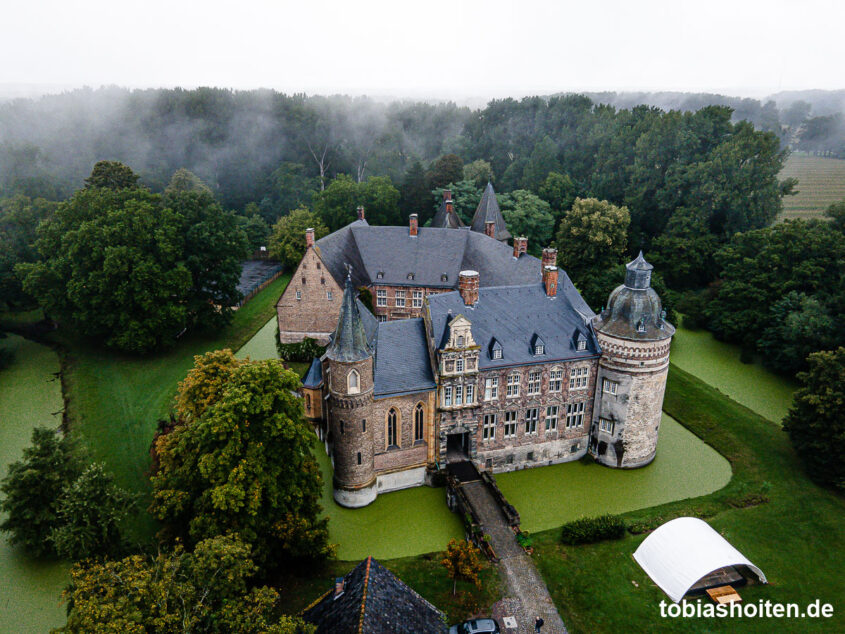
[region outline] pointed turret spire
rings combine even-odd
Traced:
[[[492,184],[488,181],[480,202],[473,217],[470,230],[481,233],[487,233],[487,223],[491,222],[495,223],[495,239],[502,241],[506,241],[512,237],[508,231],[504,219],[500,210]]]
[[[342,362],[354,362],[361,361],[371,356],[371,352],[368,345],[366,333],[356,301],[356,294],[351,279],[351,268],[348,273],[337,327],[332,338],[332,341],[326,352],[326,356],[332,360]]]
[[[645,260],[641,250],[637,257],[626,265],[626,271],[625,286],[632,289],[645,289],[649,288],[650,284],[651,273],[654,267]]]

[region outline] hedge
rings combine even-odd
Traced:
[[[565,544],[573,545],[591,543],[611,539],[618,539],[624,536],[626,528],[624,521],[618,516],[609,514],[593,518],[584,518],[565,524],[562,528],[561,541]]]

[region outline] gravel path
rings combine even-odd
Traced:
[[[513,532],[508,525],[502,512],[483,482],[471,482],[462,486],[481,522],[484,533],[490,535],[491,543],[499,561],[498,567],[506,588],[506,597],[494,606],[493,616],[498,620],[503,632],[508,634],[523,633],[532,634],[534,630],[534,618],[539,615],[544,619],[543,634],[566,634],[566,629],[556,609],[543,580],[531,559],[517,543]],[[517,628],[508,628],[505,619],[508,615],[516,618]]]

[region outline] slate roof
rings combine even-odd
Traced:
[[[369,345],[369,341],[359,307],[360,303],[357,299],[357,294],[352,284],[351,279],[347,278],[337,326],[329,346],[326,351],[326,356],[333,360],[343,362],[352,362],[361,361],[371,356],[372,352]]]
[[[446,201],[442,201],[438,210],[435,214],[430,227],[441,228],[449,228],[453,229],[462,228],[466,226],[454,210],[454,203],[450,214],[447,210]]]
[[[421,318],[416,318],[378,323],[374,377],[374,397],[385,396],[401,393],[410,393],[433,390],[436,388],[429,359],[424,323]]]
[[[376,283],[397,286],[423,286],[433,288],[457,288],[459,271],[466,269],[479,270],[481,287],[526,284],[541,279],[540,260],[527,254],[514,260],[512,248],[481,233],[430,227],[421,227],[416,237],[410,237],[408,227],[370,226],[364,221],[356,221],[316,242],[317,251],[325,265],[336,280],[341,281],[347,277],[346,264],[352,265],[352,282],[356,287]],[[413,279],[408,279],[408,274],[413,274]]]
[[[458,291],[428,296],[428,304],[434,334],[443,332],[448,321],[460,313],[470,321],[473,337],[482,350],[479,361],[479,368],[484,369],[571,359],[594,357],[600,353],[598,342],[589,322],[595,316],[562,270],[555,298],[548,297],[541,282],[527,285],[479,289],[479,301],[473,306],[466,306]],[[536,336],[543,341],[546,353],[535,357],[532,342]],[[493,360],[491,352],[493,339],[502,346],[503,358]],[[586,350],[578,351],[575,343],[578,332],[587,339]]]
[[[418,594],[370,556],[344,577],[343,594],[335,599],[333,588],[303,612],[303,617],[307,622],[317,625],[317,634],[350,634],[354,633],[371,634],[443,634],[447,631],[444,614]]]
[[[492,184],[488,182],[478,206],[472,219],[471,228],[473,232],[485,233],[485,226],[487,221],[493,221],[496,223],[495,234],[495,239],[501,241],[509,240],[512,237],[508,230],[498,204]]]
[[[321,386],[323,380],[322,375],[322,365],[319,358],[314,358],[305,376],[302,380],[303,387],[315,389]]]

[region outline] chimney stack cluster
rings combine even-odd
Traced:
[[[543,272],[543,282],[546,294],[549,297],[555,297],[558,283],[558,266],[545,266]]]
[[[315,232],[314,228],[307,228],[305,232],[306,248],[314,247],[314,240]]]
[[[477,271],[471,270],[464,270],[459,273],[459,291],[466,306],[472,306],[478,302],[479,292],[479,275]]]
[[[418,235],[418,214],[414,213],[409,216],[409,235],[413,237]]]
[[[357,216],[358,220],[364,220],[365,218],[365,209],[362,205],[357,208]]]
[[[527,253],[527,237],[515,237],[513,241],[513,256],[516,260],[522,255]]]
[[[495,225],[495,221],[489,220],[485,222],[485,234],[490,237],[495,239],[495,234],[496,230]]]

